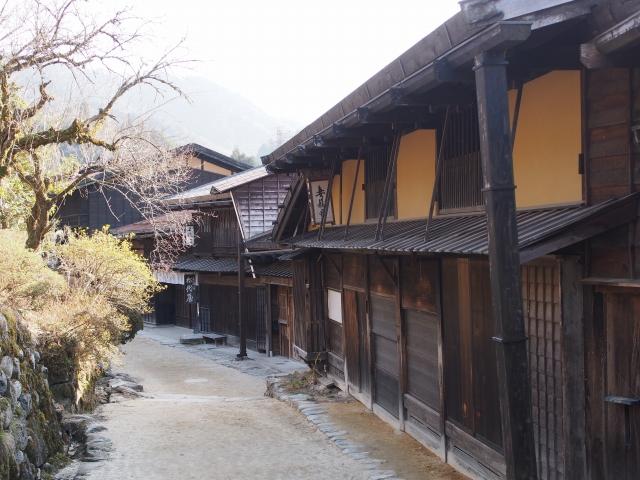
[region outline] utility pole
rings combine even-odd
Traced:
[[[507,89],[507,63],[504,51],[489,51],[476,55],[475,60],[475,73],[484,188],[484,198],[487,220],[492,301],[496,335],[497,360],[503,443],[508,480],[535,480],[537,475],[531,407],[531,395],[526,338],[523,314],[521,287],[521,276],[516,223],[515,190],[513,175],[512,146]]]

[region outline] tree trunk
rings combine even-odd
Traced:
[[[38,249],[42,242],[44,237],[51,227],[49,213],[51,207],[50,203],[44,195],[40,192],[35,192],[35,200],[31,210],[31,214],[28,218],[26,223],[27,231],[27,236],[26,247],[33,250]]]

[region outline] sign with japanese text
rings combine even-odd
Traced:
[[[326,219],[326,223],[333,223],[334,220],[333,215],[333,209],[331,204],[331,200],[328,196],[328,190],[329,180],[318,180],[310,181],[311,200],[312,212],[312,219],[315,224],[320,224],[322,220],[322,217],[326,202],[329,202],[327,209]]]
[[[198,301],[198,286],[196,283],[196,275],[185,275],[184,279],[185,285],[185,302],[188,304],[196,304]]]

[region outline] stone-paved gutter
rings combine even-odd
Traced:
[[[80,480],[90,473],[101,462],[108,461],[112,450],[112,442],[103,433],[106,429],[102,423],[99,407],[93,414],[73,414],[65,415],[62,421],[62,427],[69,441],[69,455],[73,461],[55,474],[54,480]],[[121,402],[125,400],[149,396],[142,393],[144,387],[127,374],[120,373],[112,374],[108,372],[98,382],[96,390],[100,390],[100,404]]]
[[[360,463],[364,469],[370,471],[369,480],[399,480],[394,470],[383,469],[384,460],[371,457],[365,447],[349,440],[347,436],[348,432],[339,429],[334,423],[330,421],[326,411],[320,403],[313,400],[309,395],[300,393],[296,394],[289,394],[282,385],[282,376],[267,377],[267,390],[265,395],[279,400],[286,403],[300,411],[310,423],[326,436],[331,442],[345,454]]]

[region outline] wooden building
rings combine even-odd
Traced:
[[[205,335],[213,334],[219,339],[273,355],[293,356],[289,330],[292,326],[291,264],[287,252],[280,249],[269,238],[281,204],[290,190],[291,182],[298,176],[269,173],[265,167],[257,167],[204,184],[168,197],[165,201],[169,208],[188,217],[187,221],[194,232],[194,243],[180,257],[169,272],[159,271],[155,275],[167,288],[154,299],[154,312],[148,316],[147,322],[154,324],[175,324]],[[134,243],[145,257],[153,247],[155,228],[147,220],[112,229],[115,235],[135,234]]]
[[[61,225],[72,227],[82,227],[92,229],[99,229],[106,225],[116,228],[139,222],[143,220],[141,213],[130,202],[122,192],[107,187],[97,188],[96,183],[89,180],[67,197],[58,214]],[[183,189],[187,190],[235,173],[246,170],[250,167],[231,158],[202,146],[198,144],[192,143],[177,148],[176,153],[185,155],[185,160],[192,172]]]
[[[263,166],[213,182],[211,192],[215,195],[229,195],[233,202],[238,228],[240,244],[238,260],[247,273],[246,278],[239,278],[238,288],[240,296],[237,313],[243,319],[238,324],[240,328],[244,327],[246,331],[239,332],[241,355],[245,353],[246,343],[251,349],[255,331],[258,335],[255,349],[273,355],[294,356],[291,332],[293,331],[292,274],[289,253],[284,251],[271,241],[271,232],[280,210],[299,176],[287,173],[271,173]],[[255,310],[250,302],[255,300],[258,312],[256,321],[251,320]]]
[[[269,170],[301,175],[288,193],[273,230],[273,241],[298,250],[293,260],[293,348],[303,359],[325,358],[327,372],[345,389],[385,420],[409,434],[473,478],[607,479],[638,478],[640,472],[640,281],[638,275],[637,187],[640,146],[640,5],[634,1],[614,0],[521,2],[500,0],[466,0],[458,13],[263,160]]]

